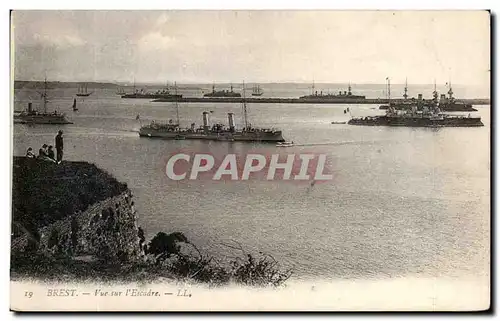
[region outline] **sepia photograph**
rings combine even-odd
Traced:
[[[491,11],[482,10],[227,10],[10,10],[10,178],[11,187],[10,238],[10,309],[17,312],[112,311],[138,312],[187,311],[388,311],[453,312],[487,311],[491,304],[491,97]]]

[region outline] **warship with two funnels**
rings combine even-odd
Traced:
[[[305,101],[318,102],[324,101],[329,102],[333,102],[337,101],[344,102],[362,101],[367,98],[363,95],[353,95],[351,86],[350,82],[348,86],[348,91],[339,91],[338,94],[323,94],[322,90],[318,95],[318,91],[315,90],[314,82],[312,86],[312,91],[310,95],[307,95],[299,97],[299,100]]]
[[[202,96],[205,97],[209,97],[214,98],[219,97],[217,98],[224,97],[230,97],[232,98],[241,97],[241,94],[233,91],[233,87],[231,84],[230,89],[230,91],[226,90],[216,91],[215,89],[215,85],[213,85],[212,88],[212,92],[207,93]]]
[[[177,116],[177,123],[171,121],[166,124],[157,123],[153,121],[151,124],[141,127],[138,134],[143,137],[170,139],[182,140],[186,139],[205,140],[228,141],[261,142],[284,142],[285,140],[282,135],[282,131],[271,128],[255,128],[248,122],[246,102],[243,99],[244,127],[241,129],[235,129],[234,113],[228,113],[228,124],[227,128],[224,124],[216,123],[210,126],[209,121],[209,112],[203,112],[203,125],[196,128],[193,122],[190,128],[181,128],[179,125],[179,118],[178,105],[176,102]]]

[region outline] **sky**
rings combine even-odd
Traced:
[[[13,11],[11,21],[14,76],[15,80],[41,80],[46,75],[49,80],[70,81],[149,82],[164,84],[168,81],[183,83],[242,82],[269,82],[384,83],[388,76],[393,83],[403,83],[407,77],[409,83],[421,84],[453,82],[459,84],[490,87],[490,13],[483,11],[254,11]]]

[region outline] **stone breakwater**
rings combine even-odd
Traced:
[[[385,98],[368,98],[364,99],[350,98],[335,98],[331,99],[322,97],[302,98],[304,99],[294,98],[275,98],[271,97],[267,98],[252,98],[230,97],[211,98],[199,97],[187,97],[177,98],[171,97],[173,98],[163,98],[153,99],[152,102],[168,102],[191,103],[242,103],[244,100],[248,103],[275,104],[385,104],[389,103],[389,99]],[[476,105],[490,105],[490,99],[479,99],[457,99],[457,102]],[[145,96],[143,97],[121,97],[124,99],[140,99],[142,98],[151,100],[151,98]],[[399,103],[403,101],[402,99],[391,99],[391,103]]]

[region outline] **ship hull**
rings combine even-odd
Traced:
[[[455,103],[451,104],[439,105],[440,110],[442,111],[447,112],[468,112],[477,111],[477,109],[473,108],[471,104],[468,104]],[[397,104],[392,107],[397,110],[410,110],[412,105],[408,104]],[[386,110],[390,107],[388,105],[384,105],[379,107],[380,110]],[[416,109],[421,110],[421,107]]]
[[[210,94],[206,94],[202,97],[215,98],[241,98],[241,94],[237,93],[229,94],[231,93],[220,94],[216,94],[208,93]]]
[[[399,117],[378,116],[374,117],[354,118],[348,121],[348,125],[373,126],[391,126],[414,127],[479,127],[484,126],[480,118],[474,117],[445,117],[437,119],[433,119],[420,117]]]
[[[312,101],[342,101],[361,100],[365,100],[367,96],[353,95],[333,96],[332,94],[331,96],[325,95],[310,95],[306,96],[302,96],[298,98],[301,100]]]
[[[122,97],[120,98],[139,99],[181,99],[182,95],[181,94],[177,95],[165,94],[124,94],[120,96]]]
[[[66,118],[62,117],[56,117],[24,116],[14,116],[14,123],[17,124],[49,124],[56,125],[73,124],[73,122],[68,121]]]
[[[231,132],[217,133],[183,133],[150,129],[141,129],[138,134],[142,137],[178,140],[200,140],[223,141],[232,141],[255,142],[285,142],[281,132],[267,133],[246,132],[246,133],[241,132],[229,133]]]
[[[76,96],[82,97],[86,97],[90,96],[90,93],[86,94],[76,94]]]

